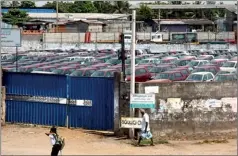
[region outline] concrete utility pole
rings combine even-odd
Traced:
[[[135,56],[136,40],[136,10],[133,10],[132,13],[132,32],[131,49],[131,79],[130,83],[131,81],[130,88],[131,94],[134,94],[135,92]],[[134,136],[134,129],[130,129],[130,138],[134,138],[135,134]],[[134,117],[135,111],[136,110],[132,109],[130,111],[130,116],[133,117]]]
[[[2,69],[1,58],[2,60],[1,55],[1,50],[2,46],[1,44],[2,44],[1,40],[1,36],[0,36],[0,89],[1,89],[0,92],[0,116],[2,119]],[[2,35],[2,8],[1,4],[2,0],[0,0],[0,35],[1,35]],[[2,135],[1,131],[2,133],[1,129],[2,131],[1,122],[0,125],[0,143],[1,143],[2,138],[1,137],[2,136],[1,133]],[[0,144],[0,155],[1,156],[2,154],[1,155],[2,151],[1,153],[2,147],[1,149],[2,145],[1,147],[2,144]]]

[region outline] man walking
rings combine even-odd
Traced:
[[[52,146],[51,156],[58,156],[58,154],[61,149],[62,145],[59,140],[59,137],[57,133],[57,129],[54,127],[53,126],[50,130],[50,133],[44,133],[51,138],[50,139],[50,140],[53,147]]]
[[[139,139],[137,146],[138,145],[139,147],[141,140],[146,139],[150,139],[151,141],[151,145],[154,146],[153,141],[153,137],[151,132],[150,131],[149,119],[149,115],[146,113],[144,109],[140,109],[141,115],[142,113],[142,119],[143,117],[142,122],[142,126]]]

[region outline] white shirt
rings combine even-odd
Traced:
[[[55,145],[56,141],[55,137],[51,134],[49,135],[52,146]]]
[[[149,116],[146,112],[143,116],[142,123],[142,129],[141,127],[142,132],[144,132],[146,127],[146,122],[148,122],[147,129],[147,131],[150,131]]]

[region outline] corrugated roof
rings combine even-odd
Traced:
[[[60,13],[59,12],[58,17],[62,19],[67,19],[69,17],[70,19],[74,19],[78,20],[83,19],[114,19],[127,19],[129,15],[125,14],[110,14],[94,13]],[[56,17],[56,13],[28,13],[31,18],[37,19],[41,19],[45,18],[50,19],[55,19]]]
[[[163,25],[177,25],[175,24],[180,25],[186,25],[184,24],[192,25],[196,25],[209,24],[213,24],[215,23],[211,21],[206,19],[160,19],[160,24]]]

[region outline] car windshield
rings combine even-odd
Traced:
[[[111,60],[106,61],[106,63],[113,64],[117,64],[121,61],[117,59],[109,59]]]
[[[222,74],[228,74],[232,72],[229,71],[219,71],[217,74],[217,75]]]
[[[203,76],[198,74],[194,74],[190,75],[187,79],[188,80],[198,81],[202,81]]]
[[[222,67],[235,67],[235,64],[237,63],[233,62],[227,62],[225,63],[224,63]]]
[[[96,71],[90,76],[95,77],[104,77],[105,73],[104,75],[104,71]]]
[[[191,61],[189,60],[180,60],[180,62],[179,60],[177,64],[180,66],[184,66],[186,65]]]
[[[215,77],[215,81],[220,81],[218,82],[226,81],[230,81],[234,79],[234,76],[232,75],[218,75]]]
[[[131,75],[131,69],[127,68],[129,69],[126,69],[125,74],[127,75]]]
[[[59,74],[63,74],[64,73],[63,69],[57,69],[52,71],[54,72],[52,73]]]
[[[71,76],[83,76],[83,71],[74,71],[74,72],[69,75]]]
[[[152,67],[149,71],[152,73],[160,73],[162,70],[162,68],[154,67]]]
[[[203,68],[197,68],[199,69],[195,69],[191,72],[193,73],[198,72],[208,72],[210,70]]]
[[[157,79],[171,79],[172,78],[171,74],[165,73],[163,73],[158,75],[154,78]]]
[[[193,67],[194,66],[198,66],[199,62],[197,61],[192,61],[188,63],[188,65]]]
[[[138,65],[139,64],[146,64],[150,62],[151,61],[146,59],[144,60],[139,61]]]

